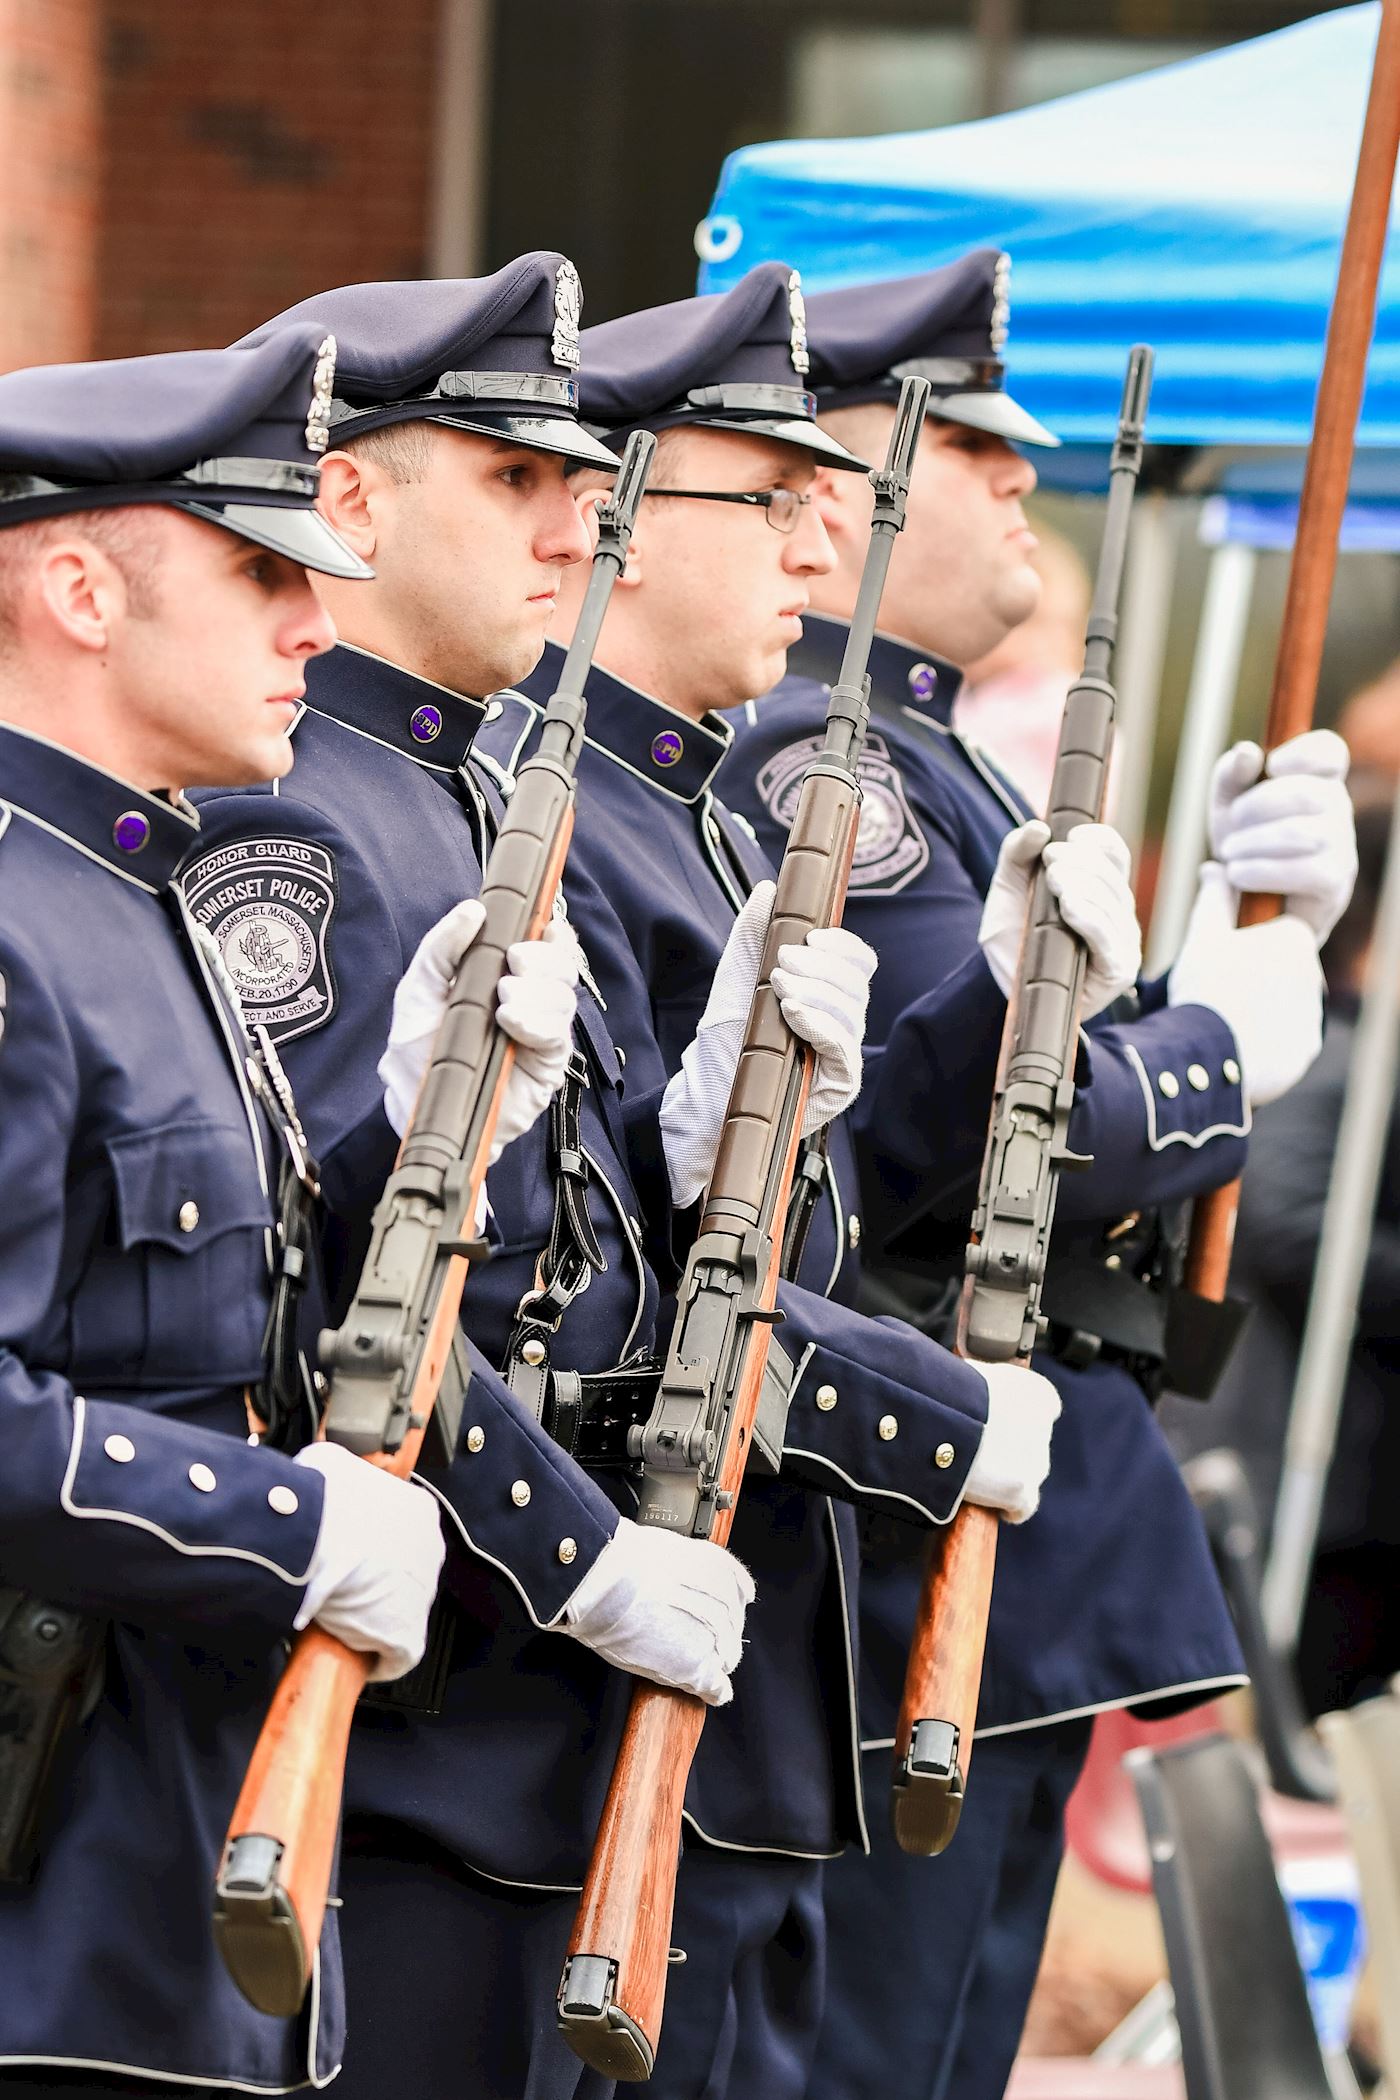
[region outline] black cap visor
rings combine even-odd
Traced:
[[[1002,438],[1011,444],[1058,448],[1062,441],[1002,391],[971,391],[944,395],[933,394],[927,411],[931,417],[964,425]]]
[[[571,418],[520,414],[493,416],[444,414],[436,411],[425,420],[530,449],[561,456],[575,466],[588,466],[615,473],[619,465],[618,456]]]
[[[313,508],[247,503],[210,504],[187,501],[173,506],[284,556],[306,568],[337,578],[359,580],[372,578],[375,570],[355,553]]]
[[[699,426],[733,431],[793,445],[814,455],[820,463],[834,469],[843,469],[867,474],[871,471],[868,463],[852,453],[815,422],[800,418],[747,418],[743,420],[719,417],[702,417],[695,420]]]
[[[803,417],[732,416],[680,413],[649,418],[640,424],[623,426],[606,433],[619,453],[633,428],[645,428],[659,434],[670,429],[717,429],[792,445],[811,454],[828,467],[869,474],[870,465],[853,454],[814,421]]]
[[[459,410],[439,395],[341,413],[332,426],[330,441],[332,448],[374,431],[416,421],[427,422],[501,442],[562,457],[572,465],[593,467],[615,474],[619,459],[570,414],[543,414],[527,408],[494,410],[464,404]]]

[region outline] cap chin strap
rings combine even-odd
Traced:
[[[690,389],[674,413],[684,409],[749,413],[769,415],[776,413],[787,419],[815,420],[817,405],[815,395],[801,388],[778,384],[737,382],[716,384]]]
[[[909,376],[926,378],[934,388],[949,392],[978,391],[1003,391],[1005,379],[1005,365],[998,359],[955,359],[915,358],[893,365],[890,369],[891,380],[897,384]]]
[[[31,475],[0,472],[0,506],[56,496],[92,496],[94,507],[118,505],[127,500],[161,500],[161,492],[168,492],[167,500],[178,501],[181,491],[189,488],[216,489],[230,503],[253,493],[295,495],[314,503],[318,492],[320,464],[307,465],[262,458],[216,457],[198,461],[189,467],[154,481],[131,485],[66,483]]]
[[[442,373],[432,387],[397,401],[351,403],[338,396],[332,401],[330,416],[332,428],[387,410],[446,402],[478,402],[522,408],[551,407],[576,415],[579,398],[578,381],[573,377],[531,372],[453,370]]]

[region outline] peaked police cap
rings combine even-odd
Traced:
[[[764,263],[749,271],[728,293],[687,299],[620,318],[584,331],[583,416],[618,448],[633,428],[665,429],[692,426],[738,431],[795,444],[833,467],[865,471],[865,465],[819,427],[808,377],[810,366],[806,312],[799,275],[782,263]]]
[[[259,328],[244,342],[261,343],[290,325],[312,322],[337,336],[338,368],[332,423],[335,442],[407,421],[422,420],[561,455],[572,462],[615,470],[616,458],[578,423],[579,324],[583,294],[574,264],[555,251],[535,251],[485,278],[389,281],[347,285],[307,298]]]
[[[912,374],[928,378],[933,388],[928,415],[995,434],[1013,443],[1056,447],[1061,441],[1004,392],[1005,368],[1001,358],[1008,324],[1010,259],[1000,251],[986,247],[941,268],[900,279],[846,286],[812,294],[808,302],[808,324],[814,380],[820,409],[896,399],[902,378]]]
[[[257,348],[187,351],[105,362],[41,366],[0,375],[0,527],[46,517],[120,506],[158,504],[173,506],[330,575],[362,578],[373,573],[315,512],[320,454],[325,448],[335,349],[325,330],[304,324]]]

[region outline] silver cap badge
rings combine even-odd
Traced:
[[[790,331],[791,356],[794,369],[800,375],[807,375],[810,369],[805,301],[802,291],[800,273],[795,270],[790,275],[788,283],[788,303],[791,326]]]
[[[1009,289],[1011,269],[1011,257],[1003,251],[998,257],[994,268],[993,283],[993,302],[990,326],[991,349],[994,356],[999,356],[1005,346],[1009,330]]]
[[[315,453],[323,453],[328,447],[337,351],[335,335],[326,335],[319,348],[312,383],[312,397],[304,433],[307,448]]]
[[[565,259],[558,267],[555,290],[555,323],[551,347],[554,362],[577,370],[580,363],[580,349],[579,334],[583,296],[579,275],[573,263]]]

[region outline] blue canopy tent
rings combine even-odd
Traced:
[[[1111,437],[1127,347],[1146,340],[1158,351],[1150,430],[1157,445],[1302,447],[1306,444],[1362,120],[1380,7],[1372,0],[1252,41],[1016,113],[934,131],[863,139],[776,142],[741,150],[725,161],[711,214],[698,231],[702,290],[724,290],[757,261],[786,259],[815,287],[897,276],[933,266],[982,243],[1003,246],[1013,258],[1010,364],[1017,396],[1071,446],[1102,447]],[[1400,246],[1385,270],[1360,445],[1400,448]]]
[[[1066,441],[1062,452],[1037,455],[1042,482],[1065,490],[1102,488],[1128,346],[1146,340],[1158,353],[1148,432],[1159,464],[1182,492],[1278,497],[1298,492],[1357,154],[1380,8],[1371,0],[1254,40],[1019,112],[935,131],[862,139],[777,142],[740,150],[725,161],[711,213],[697,231],[701,290],[723,290],[759,260],[788,260],[812,288],[909,274],[989,243],[1013,257],[1009,370],[1017,398]],[[1120,770],[1119,822],[1136,839],[1143,817],[1171,585],[1173,539],[1161,497],[1141,504],[1125,604],[1119,674],[1124,714],[1133,727]],[[1208,738],[1229,719],[1258,542],[1245,529],[1220,538],[1202,623],[1188,718]],[[1373,500],[1400,497],[1400,243],[1394,243],[1383,278],[1352,493]],[[1198,781],[1179,776],[1174,808],[1195,796]]]

